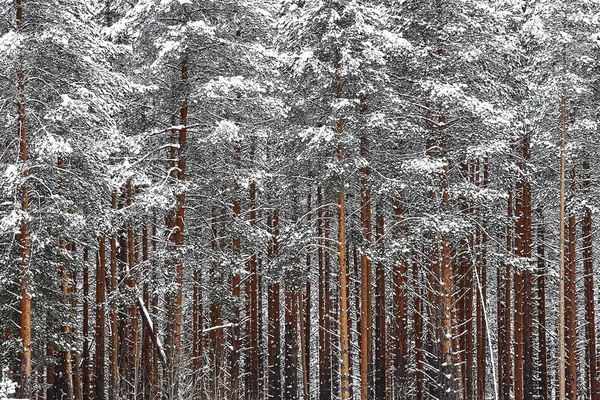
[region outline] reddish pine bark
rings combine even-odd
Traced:
[[[539,388],[538,397],[542,399],[549,399],[549,383],[547,355],[546,324],[546,309],[545,280],[546,270],[545,259],[544,228],[540,209],[540,221],[538,225],[537,236],[537,275],[538,305],[538,341],[539,339],[538,347],[540,356],[539,361]]]
[[[83,284],[83,302],[82,325],[83,344],[82,359],[82,400],[91,400],[90,386],[91,384],[90,369],[90,354],[89,325],[89,269],[88,264],[89,254],[89,250],[86,246],[83,251],[83,270],[82,274]]]
[[[298,306],[297,291],[292,282],[287,282],[285,292],[285,306],[286,310],[285,314],[284,335],[284,400],[294,400],[298,399],[298,381],[297,377],[298,367],[298,344],[297,340],[298,330]]]
[[[109,375],[108,396],[109,400],[117,400],[118,396],[119,376],[118,372],[119,360],[118,353],[119,349],[118,320],[117,295],[118,294],[117,283],[117,236],[112,234],[110,240],[110,292],[111,296],[110,307],[110,334]],[[113,210],[117,208],[117,203],[116,194],[112,194],[111,207]],[[97,393],[96,400],[100,400]]]
[[[102,400],[106,399],[104,390],[106,381],[104,365],[105,359],[105,329],[106,323],[105,319],[106,295],[106,290],[105,286],[106,280],[106,243],[105,235],[101,235],[98,241],[98,248],[96,270],[96,292],[95,331],[95,352],[94,356],[95,400]]]
[[[575,247],[576,233],[576,218],[573,210],[570,210],[567,222],[567,258],[565,274],[565,345],[567,361],[566,372],[566,398],[572,400],[576,400],[577,396],[577,325],[576,302],[576,251]],[[574,168],[571,172],[571,204],[575,196],[575,182],[576,176]]]
[[[386,332],[385,287],[385,272],[383,263],[379,260],[376,264],[375,308],[375,378],[375,400],[385,400],[387,397],[386,377],[387,361]],[[384,247],[383,243],[384,237],[384,217],[378,205],[376,212],[376,241],[380,257],[384,257]]]
[[[482,210],[478,209],[479,220],[483,229],[478,229],[477,233],[479,244],[479,262],[477,263],[478,271],[478,285],[479,289],[477,299],[477,399],[485,399],[486,368],[487,354],[487,323],[485,313],[485,306],[487,302],[487,262],[486,251],[487,237],[485,227],[485,216],[481,215]],[[487,190],[488,180],[488,164],[487,157],[484,161],[482,176],[482,187]],[[479,171],[479,161],[477,164]]]
[[[30,398],[32,394],[32,384],[31,375],[32,371],[31,356],[31,305],[30,258],[31,254],[30,239],[30,227],[24,218],[20,224],[19,236],[21,272],[20,283],[20,289],[21,301],[20,305],[21,317],[20,321],[21,353],[19,392],[20,398]],[[20,161],[25,164],[28,160],[28,154],[27,135],[25,125],[25,75],[21,67],[17,72],[17,113]],[[28,214],[29,209],[29,195],[25,182],[22,186],[20,196],[22,213]],[[21,31],[23,24],[23,7],[22,0],[16,0],[16,25],[17,31]],[[25,181],[30,172],[26,167],[23,172]]]
[[[372,308],[371,304],[372,278],[371,261],[367,255],[372,236],[371,209],[371,200],[369,186],[369,179],[371,172],[369,165],[361,168],[361,226],[365,245],[361,249],[361,331],[360,354],[361,400],[368,400],[372,366],[371,361],[372,331]],[[361,139],[360,153],[363,158],[368,158],[368,141],[367,137],[363,135]]]
[[[249,323],[248,328],[249,334],[249,360],[248,364],[249,387],[248,394],[249,400],[258,400],[260,395],[260,389],[259,385],[260,375],[260,369],[259,354],[260,352],[258,332],[258,309],[261,304],[258,294],[258,283],[259,279],[257,265],[257,256],[254,252],[250,258],[248,265],[249,275],[248,279],[247,294],[249,305]],[[252,182],[250,186],[250,222],[253,227],[256,226],[257,211],[256,210],[256,183]],[[252,153],[255,153],[253,148]]]
[[[589,388],[589,400],[599,400],[600,396],[597,369],[596,335],[595,318],[594,268],[593,263],[593,226],[592,211],[589,207],[585,207],[582,227],[584,283],[585,289],[585,315],[586,337],[586,351],[588,370],[587,385]],[[589,161],[585,160],[583,164],[584,171],[583,184],[584,189],[587,195],[591,186],[590,167]]]
[[[396,396],[400,396],[409,388],[407,368],[409,343],[408,340],[408,303],[407,292],[408,270],[408,262],[403,255],[398,265],[394,270],[393,274],[394,286],[394,293],[393,312],[395,320],[395,329],[396,343],[394,355],[394,383],[393,390]],[[396,230],[397,237],[406,237],[407,233],[407,229],[402,221],[404,212],[401,194],[400,193],[394,202],[395,223],[397,226]]]
[[[329,273],[326,260],[327,255],[324,251],[323,246],[328,247],[328,240],[319,239],[318,258],[319,280],[319,335],[319,369],[318,373],[319,385],[319,400],[331,400],[331,365],[329,345],[329,283]],[[323,211],[323,194],[320,186],[317,191],[317,201],[318,205],[317,212],[317,236],[321,238],[325,237],[327,231],[323,226],[326,215]]]
[[[281,339],[280,328],[280,285],[277,281],[269,284],[268,293],[268,381],[269,385],[268,394],[270,399],[276,400],[280,400],[282,396],[280,344]],[[273,240],[268,252],[269,259],[277,256],[279,249],[278,239],[279,233],[279,221],[278,212],[274,211],[272,217],[269,217],[273,233]]]

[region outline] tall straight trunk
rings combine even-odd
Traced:
[[[566,370],[566,398],[572,400],[577,398],[577,323],[576,304],[576,250],[575,246],[576,234],[576,219],[574,211],[570,209],[567,224],[567,259],[565,273],[565,332],[566,359],[567,363]],[[574,168],[571,171],[571,203],[573,203],[574,198],[576,174]]]
[[[540,220],[538,224],[537,237],[537,279],[538,301],[538,338],[539,342],[538,347],[540,356],[539,361],[539,387],[538,398],[545,399],[549,399],[549,383],[547,354],[546,325],[546,309],[545,278],[546,274],[545,253],[545,239],[544,226],[541,217],[541,209],[540,211]]]
[[[32,394],[32,387],[31,374],[32,370],[31,357],[31,287],[30,264],[31,249],[30,240],[30,230],[26,219],[21,219],[19,236],[21,273],[20,282],[20,290],[21,300],[20,305],[21,317],[20,321],[21,353],[19,392],[20,398],[30,398]],[[25,75],[21,65],[17,72],[17,112],[19,145],[19,159],[25,165],[28,160],[28,154],[27,135],[25,125]],[[29,197],[26,183],[23,183],[20,194],[21,210],[26,215],[29,211]],[[22,0],[16,0],[16,28],[19,33],[23,28],[23,7]],[[28,178],[29,171],[26,166],[23,171],[24,181]]]
[[[361,250],[361,331],[360,354],[361,400],[369,400],[369,394],[370,382],[372,371],[371,361],[372,331],[372,308],[371,303],[372,293],[372,269],[371,262],[367,254],[372,235],[371,208],[371,201],[369,185],[370,167],[366,166],[361,169],[361,226],[364,240],[364,244]],[[360,150],[362,158],[368,158],[369,146],[367,137],[364,134],[361,138]]]
[[[130,392],[135,398],[137,393],[139,370],[139,323],[137,306],[135,300],[132,300],[129,306],[129,326],[130,335],[127,348],[129,355],[129,363],[128,367],[131,379]],[[131,293],[135,293],[136,288],[135,267],[136,262],[135,239],[133,221],[129,220],[127,224],[128,270],[127,285]],[[127,183],[127,206],[131,208],[132,202],[132,184],[130,179]]]
[[[452,254],[452,250],[450,246],[450,238],[448,232],[442,232],[440,245],[441,249],[441,258],[439,264],[439,272],[438,281],[440,286],[441,304],[441,326],[438,330],[438,339],[441,343],[442,357],[442,362],[440,366],[440,371],[445,379],[443,385],[443,398],[451,399],[456,398],[457,390],[459,386],[457,384],[460,379],[460,371],[455,353],[454,342],[453,324],[455,320],[453,311],[454,295],[454,290]],[[441,200],[441,209],[446,210],[449,203],[448,183],[447,179],[448,169],[448,165],[445,164],[441,173],[441,187],[442,191]],[[439,116],[439,127],[441,131],[446,130],[446,118],[443,116]],[[440,147],[443,151],[445,148],[445,144],[442,140]]]
[[[117,400],[118,396],[119,378],[118,367],[119,363],[119,359],[118,355],[119,347],[118,320],[117,289],[117,236],[113,233],[110,238],[110,292],[111,296],[110,307],[110,338],[109,371],[108,400]],[[112,194],[111,207],[114,211],[117,207],[117,201],[116,194]],[[96,391],[96,400],[101,400]],[[96,382],[99,380],[96,377]]]
[[[532,292],[533,276],[528,266],[520,265],[516,268],[514,280],[515,289],[514,354],[514,386],[515,400],[531,400],[534,394],[533,359],[533,336],[534,332],[533,321],[533,300]],[[522,157],[517,163],[522,175],[516,185],[516,214],[517,220],[515,242],[515,254],[525,263],[529,264],[532,256],[531,225],[531,187],[525,175],[526,162],[530,159],[530,140],[529,135],[525,135],[521,142]]]
[[[259,385],[260,375],[260,369],[259,354],[260,352],[258,330],[258,310],[260,302],[258,296],[258,284],[259,278],[258,273],[257,256],[254,252],[249,259],[248,266],[249,272],[247,294],[249,305],[249,361],[247,364],[249,369],[248,373],[249,377],[249,400],[258,400],[260,395],[260,389]],[[256,226],[257,211],[256,210],[256,183],[252,182],[250,186],[250,222],[253,227]],[[255,153],[253,148],[252,153]]]
[[[270,400],[280,400],[282,396],[281,369],[281,359],[280,342],[281,338],[280,329],[280,286],[279,282],[274,282],[269,284],[268,293],[268,380],[269,384],[268,395]],[[269,249],[269,258],[273,258],[277,256],[279,248],[279,221],[278,212],[274,211],[272,217],[269,218],[273,233],[273,241]]]
[[[90,369],[90,354],[89,321],[89,268],[88,264],[89,258],[89,250],[86,246],[83,251],[83,288],[82,333],[83,337],[82,366],[82,400],[91,400],[90,386],[91,384]],[[105,278],[104,282],[106,282],[106,276]]]
[[[175,303],[169,295],[169,328],[167,334],[168,365],[166,375],[169,379],[168,384],[169,398],[177,398],[179,391],[179,371],[181,351],[182,306],[183,300],[183,275],[184,261],[180,250],[184,243],[185,191],[182,190],[176,194],[176,208],[173,215],[169,216],[168,221],[169,237],[175,253],[171,265],[174,269],[176,286]],[[184,55],[181,62],[181,83],[183,87],[184,96],[180,110],[179,120],[180,128],[172,130],[177,135],[178,145],[171,148],[171,169],[170,176],[172,182],[183,182],[185,177],[186,163],[184,155],[187,139],[187,127],[188,105],[187,91],[188,79],[188,56]]]
[[[487,329],[487,324],[485,312],[485,308],[487,301],[487,264],[486,249],[487,239],[485,225],[485,216],[481,215],[482,209],[478,209],[480,224],[484,229],[478,229],[480,262],[478,264],[478,287],[479,289],[477,299],[477,394],[477,398],[481,400],[485,400],[486,369]],[[482,174],[482,186],[484,190],[487,189],[488,181],[488,163],[486,158],[484,162]]]
[[[459,302],[459,324],[464,322],[464,332],[460,338],[461,349],[464,349],[464,357],[465,361],[463,371],[463,379],[465,398],[472,398],[474,395],[474,382],[475,372],[473,371],[474,359],[474,320],[473,316],[474,312],[473,306],[475,294],[473,274],[474,263],[470,256],[474,252],[475,244],[475,236],[471,233],[461,241],[461,246],[464,253],[459,258],[458,263],[459,275],[462,279],[459,285],[463,294]],[[473,218],[475,208],[469,200],[465,198],[463,204],[461,204],[461,212],[468,218]],[[468,178],[471,183],[474,183],[474,166],[464,163],[461,167],[464,173]]]
[[[76,294],[78,286],[76,269],[74,269],[70,272],[69,299],[71,310],[71,314],[74,321],[72,331],[72,335],[77,338],[79,337],[78,331],[78,327],[76,323],[78,319],[78,302]],[[83,400],[82,387],[81,358],[81,353],[77,349],[73,351],[73,398],[76,400]],[[76,258],[77,249],[75,243],[70,243],[68,249],[72,256],[72,257]]]
[[[68,344],[61,354],[60,363],[60,370],[58,383],[59,389],[59,399],[73,400],[74,396],[73,377],[73,354],[71,350],[73,344]],[[60,288],[62,295],[63,304],[67,307],[70,302],[69,298],[71,288],[70,275],[67,263],[68,261],[69,244],[66,238],[61,235],[58,240],[62,259],[59,272],[60,284]],[[73,322],[73,317],[69,310],[63,320],[61,328],[62,338],[65,342],[69,342],[71,335],[71,325]],[[59,154],[57,165],[59,172],[64,170],[64,158]],[[59,179],[59,186],[64,186],[64,179],[61,175]],[[65,214],[65,209],[60,211]]]
[[[385,272],[383,263],[379,260],[376,265],[375,307],[375,364],[374,368],[375,388],[375,400],[385,400],[387,396],[386,378],[387,360],[386,335],[385,284]],[[376,241],[379,254],[382,258],[385,254],[383,242],[384,238],[384,217],[379,205],[376,209]]]
[[[310,346],[311,324],[311,281],[310,277],[311,267],[311,254],[310,250],[307,250],[306,259],[306,271],[307,277],[305,291],[303,298],[304,303],[302,307],[301,316],[303,320],[301,323],[302,357],[303,396],[304,400],[309,400],[310,392],[310,362],[311,350]],[[307,199],[307,221],[310,226],[311,223],[312,216],[311,201],[311,192],[309,191]]]
[[[352,346],[355,348],[360,347],[361,339],[361,305],[360,301],[361,297],[361,271],[360,258],[359,260],[357,245],[354,243],[352,252],[353,264],[353,271],[352,275],[354,282],[353,289],[354,287],[354,300],[355,318],[355,322],[356,342],[358,346]],[[358,356],[360,359],[360,351],[358,351]]]
[[[298,295],[297,288],[289,280],[286,284],[285,295],[285,315],[284,354],[284,400],[298,400],[298,381],[297,377],[298,367],[298,344],[297,340],[298,332]]]
[[[350,399],[350,368],[348,310],[348,270],[346,248],[346,235],[345,231],[346,227],[345,200],[345,180],[343,172],[340,178],[340,190],[338,200],[338,247],[340,295],[339,302],[340,349],[340,355],[341,365],[340,378],[341,384],[340,389],[341,399],[346,400]],[[336,64],[336,73],[335,77],[336,85],[336,98],[341,99],[343,83],[339,72],[340,64]],[[338,156],[338,161],[343,170],[344,158],[344,150],[341,144],[338,144],[337,152]],[[340,137],[344,134],[344,120],[339,118],[337,130]]]
[[[590,390],[589,395],[589,400],[599,400],[600,396],[597,369],[596,337],[595,316],[595,301],[594,278],[593,253],[593,225],[592,212],[589,207],[585,207],[582,227],[584,284],[585,288],[585,303],[586,351],[588,370],[587,384]],[[591,186],[590,167],[590,162],[586,159],[583,163],[584,175],[582,184],[587,195]]]
[[[210,394],[213,399],[221,399],[220,393],[221,389],[220,384],[222,372],[221,367],[224,339],[223,330],[218,328],[223,324],[221,313],[221,304],[213,300],[210,309],[210,321],[212,330],[210,332],[211,361]],[[213,253],[217,253],[220,247],[224,247],[223,239],[219,240],[218,217],[214,212],[211,224],[212,235],[211,248]],[[222,284],[222,279],[218,273],[217,268],[217,262],[213,260],[211,275],[217,277],[214,285],[218,286]],[[221,219],[225,218],[222,209],[221,214]]]
[[[230,343],[231,347],[229,356],[230,380],[229,384],[230,398],[234,400],[239,398],[239,387],[241,351],[242,344],[241,335],[241,330],[239,325],[241,321],[240,309],[237,303],[234,307],[233,318],[231,319],[232,327],[230,331]],[[241,295],[241,276],[237,271],[232,278],[231,287],[233,299],[239,299]],[[233,238],[233,250],[237,256],[241,251],[241,238],[237,236]],[[242,211],[238,200],[234,198],[233,205],[233,212],[238,219]],[[241,150],[238,146],[236,149],[236,157],[238,157]],[[236,183],[236,192],[239,192],[239,187]]]
[[[393,390],[396,396],[401,396],[409,388],[408,381],[408,351],[409,347],[408,334],[408,298],[407,293],[408,271],[408,261],[403,255],[393,272],[394,288],[394,293],[393,312],[395,320],[395,336],[396,343],[394,355],[394,385]],[[402,221],[404,217],[404,211],[401,194],[399,194],[394,202],[394,207],[395,221],[398,237],[403,238],[407,236],[407,230]]]
[[[95,392],[95,400],[102,400],[106,399],[104,390],[106,382],[104,366],[105,358],[105,329],[106,323],[105,319],[106,295],[106,290],[105,286],[106,280],[106,239],[105,235],[100,235],[98,242],[98,252],[96,268],[96,299],[95,322],[95,349],[94,360]]]
[[[199,378],[201,373],[203,352],[203,311],[202,288],[202,272],[198,267],[194,272],[193,284],[192,327],[193,331],[192,340],[192,357],[193,379],[195,394],[199,389]]]
[[[414,324],[414,334],[415,338],[414,345],[415,372],[416,400],[422,400],[424,394],[423,390],[424,386],[424,359],[423,355],[424,351],[423,344],[423,319],[422,315],[423,309],[423,301],[421,297],[422,294],[420,289],[419,266],[418,261],[414,258],[412,267],[413,283],[415,287],[414,304],[415,310],[413,314]]]
[[[529,181],[525,176],[527,162],[529,161],[531,156],[530,145],[530,135],[524,135],[522,146],[522,155],[521,170],[523,174],[522,179],[522,212],[519,216],[519,222],[522,226],[520,241],[522,246],[517,246],[518,255],[526,259],[527,267],[523,272],[522,301],[523,325],[523,336],[522,340],[523,344],[523,398],[526,400],[533,400],[535,394],[534,357],[535,351],[534,347],[535,329],[535,297],[533,291],[534,278],[531,267],[533,242],[532,241],[532,204],[531,185]]]
[[[323,197],[322,188],[318,186],[317,195],[317,201],[318,205],[317,212],[317,229],[320,245],[318,249],[319,291],[319,330],[318,334],[319,338],[319,367],[318,371],[319,389],[319,400],[331,400],[331,364],[329,346],[329,332],[328,325],[329,321],[328,300],[329,296],[328,292],[329,286],[328,282],[329,278],[329,271],[326,267],[326,259],[327,255],[322,246],[327,247],[328,241],[320,239],[326,235],[323,225],[326,216],[323,210]]]
[[[498,399],[503,400],[511,400],[511,351],[510,353],[511,302],[510,287],[511,263],[505,260],[504,265],[504,271],[498,267],[498,392]],[[508,204],[506,234],[506,254],[512,254],[513,248],[512,230],[513,208],[513,193],[512,188],[508,187]],[[503,272],[505,277],[500,278]],[[502,281],[502,286],[499,285]]]
[[[143,374],[143,400],[150,400],[151,396],[152,366],[152,360],[155,349],[153,348],[151,335],[148,324],[143,324],[142,329],[142,340]],[[148,228],[145,223],[142,229],[142,261],[146,266],[149,258]],[[151,310],[150,297],[150,290],[148,282],[146,281],[143,286],[143,299],[146,309]]]

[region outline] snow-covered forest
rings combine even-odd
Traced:
[[[0,397],[42,400],[251,400],[600,399],[600,378],[596,322],[599,240],[597,230],[600,139],[600,0],[0,0]]]

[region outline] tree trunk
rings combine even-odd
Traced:
[[[285,299],[285,305],[286,309],[285,316],[284,356],[284,400],[298,400],[298,381],[297,377],[298,367],[298,345],[297,340],[298,330],[298,309],[297,290],[291,281],[286,282]]]
[[[367,254],[372,235],[371,210],[371,202],[369,184],[370,168],[366,166],[361,169],[361,224],[364,242],[365,243],[361,249],[361,331],[360,354],[361,394],[361,400],[369,400],[369,395],[370,381],[372,373],[371,359],[372,331],[372,308],[371,304],[372,278],[371,260],[369,259]],[[361,145],[360,149],[361,155],[365,160],[368,156],[368,139],[364,134],[361,138]]]
[[[20,371],[19,394],[20,398],[30,398],[32,394],[32,387],[31,374],[32,370],[31,357],[31,285],[30,258],[31,254],[30,231],[28,224],[24,218],[20,223],[19,241],[20,249],[20,260],[21,266],[20,289],[21,301],[20,305],[21,317],[20,324],[21,346],[21,358]],[[28,160],[28,154],[27,135],[25,127],[25,75],[21,65],[17,72],[17,108],[20,162],[26,164]],[[26,182],[22,186],[20,195],[21,205],[21,211],[26,215],[29,211],[29,197]],[[16,25],[18,33],[23,29],[23,9],[22,0],[16,0]],[[25,182],[30,172],[25,165],[23,176]]]
[[[565,320],[566,328],[565,335],[566,339],[565,341],[567,362],[566,379],[566,398],[572,400],[576,400],[577,396],[577,341],[576,286],[576,250],[575,246],[576,234],[576,219],[574,210],[570,210],[567,225],[567,259],[565,273]],[[571,169],[571,199],[570,203],[572,204],[575,196],[575,181],[576,177],[575,170]]]
[[[269,387],[268,394],[270,400],[280,400],[282,397],[280,343],[280,284],[277,282],[269,284],[268,293],[268,376]],[[277,256],[278,252],[278,237],[279,235],[278,212],[274,211],[269,225],[273,228],[273,241],[269,249],[269,258],[273,258]]]
[[[413,275],[413,283],[415,287],[414,303],[415,310],[413,314],[414,324],[415,346],[414,350],[415,366],[415,376],[416,396],[416,400],[422,400],[424,395],[423,391],[424,383],[424,371],[423,366],[424,360],[423,355],[424,351],[423,344],[423,320],[422,316],[423,308],[422,292],[420,288],[419,267],[418,261],[414,258],[412,271]]]
[[[498,344],[499,400],[511,400],[511,353],[510,349],[511,337],[511,263],[505,260],[504,269],[503,288],[504,292],[502,300],[499,301],[498,312],[498,329],[499,333],[498,340]],[[506,236],[506,251],[507,255],[511,255],[513,251],[512,229],[513,209],[513,192],[511,188],[508,189],[508,202]],[[499,277],[501,272],[499,268]]]
[[[91,385],[90,372],[90,351],[89,328],[89,268],[88,264],[89,256],[89,250],[86,246],[83,251],[83,304],[82,327],[83,342],[82,361],[82,400],[91,400],[90,385]]]
[[[386,340],[386,323],[385,300],[385,272],[383,263],[379,260],[376,265],[375,309],[375,372],[375,400],[384,400],[387,398],[386,384],[387,355]],[[376,242],[380,257],[384,257],[385,254],[383,242],[384,238],[384,217],[378,204],[376,212]]]
[[[249,368],[249,400],[258,400],[260,395],[259,381],[260,379],[260,369],[259,356],[260,350],[258,332],[258,309],[260,305],[260,300],[258,297],[258,283],[259,279],[257,265],[257,256],[254,251],[248,263],[249,271],[247,297],[248,295],[249,307],[249,362],[247,363]],[[252,182],[250,186],[250,222],[253,228],[256,226],[257,211],[256,210],[256,183]],[[255,153],[253,148],[252,153]]]
[[[584,280],[585,290],[585,316],[587,356],[588,373],[587,384],[590,389],[589,396],[589,400],[599,400],[600,396],[597,372],[596,335],[595,318],[595,302],[594,279],[593,252],[593,228],[592,211],[589,207],[585,207],[582,227]],[[591,186],[590,167],[589,161],[585,160],[583,164],[584,171],[583,188],[588,195]]]
[[[300,314],[302,319],[301,324],[302,356],[303,395],[304,400],[309,400],[310,394],[310,357],[311,353],[310,349],[311,321],[311,280],[310,276],[311,264],[311,251],[307,249],[306,258],[306,271],[307,277],[305,291],[303,298],[304,303]],[[307,221],[310,226],[312,217],[311,202],[311,192],[308,192],[307,205],[308,210],[307,215]]]
[[[477,399],[485,400],[486,369],[487,354],[487,324],[485,312],[485,307],[487,303],[487,268],[486,245],[487,239],[485,225],[485,217],[482,213],[481,207],[477,212],[480,214],[478,219],[483,229],[478,228],[479,254],[479,262],[477,263],[478,271],[478,287],[479,289],[477,299]],[[486,157],[483,167],[482,185],[484,190],[487,189],[488,181],[488,163]],[[479,171],[479,161],[477,164]],[[476,182],[479,183],[478,177]]]
[[[520,258],[520,263],[515,272],[515,311],[514,332],[515,352],[514,350],[515,376],[514,386],[515,400],[532,400],[534,394],[533,357],[533,337],[534,333],[533,308],[534,300],[532,294],[533,277],[530,266],[532,253],[531,218],[531,187],[525,175],[526,162],[530,157],[530,140],[529,135],[525,135],[522,140],[522,157],[518,163],[521,174],[521,178],[517,181],[516,190],[516,215],[517,219],[515,243],[515,255]]]
[[[394,270],[393,274],[394,284],[394,306],[393,310],[395,318],[395,330],[396,342],[394,356],[394,384],[393,391],[399,399],[408,390],[409,386],[407,370],[408,362],[408,350],[409,346],[408,335],[408,302],[407,293],[408,271],[408,260],[402,255],[398,265]],[[399,194],[394,203],[394,213],[396,218],[395,223],[397,227],[397,237],[404,238],[407,236],[407,230],[402,220],[404,217],[404,211],[401,194]]]
[[[326,261],[327,254],[323,251],[323,246],[327,248],[328,244],[327,240],[319,239],[318,257],[319,279],[319,359],[319,400],[331,400],[331,375],[329,343],[329,311],[328,307],[329,303],[328,299],[329,285],[329,272]],[[322,238],[327,235],[326,231],[323,227],[326,215],[323,211],[323,194],[320,186],[317,191],[317,200],[318,204],[317,213],[317,237]]]
[[[106,323],[105,319],[106,293],[105,285],[106,281],[106,239],[105,235],[100,235],[98,242],[98,252],[96,268],[96,303],[95,326],[95,345],[94,364],[95,374],[95,400],[102,400],[106,399],[104,390],[106,381],[105,376],[104,364],[105,360],[105,329]],[[116,335],[116,333],[111,332],[111,335]]]
[[[108,394],[109,400],[117,400],[118,396],[119,378],[118,367],[119,363],[119,359],[118,355],[119,347],[118,320],[117,289],[117,236],[113,233],[110,239],[110,270],[111,274],[110,283],[110,292],[111,296],[110,307],[110,344],[109,367],[109,388]],[[117,201],[116,194],[112,194],[111,207],[115,211],[117,207]],[[95,400],[101,400],[97,391]],[[104,245],[100,247],[104,250]],[[101,239],[105,240],[104,235]]]
[[[545,255],[545,248],[544,237],[545,237],[543,221],[541,217],[541,209],[540,212],[540,220],[538,225],[537,246],[537,268],[538,312],[538,338],[539,342],[538,347],[540,356],[539,371],[539,378],[540,380],[538,398],[546,400],[550,398],[548,376],[547,348],[546,333],[547,328],[546,323],[546,311],[545,278],[546,274]]]

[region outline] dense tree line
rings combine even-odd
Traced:
[[[4,0],[0,12],[1,197],[0,202],[0,399],[14,389],[19,398],[57,400],[180,399],[287,400],[376,399],[549,399],[559,396],[563,375],[566,399],[600,399],[596,322],[596,242],[598,123],[600,4],[594,0],[560,2],[553,0],[202,0]]]

